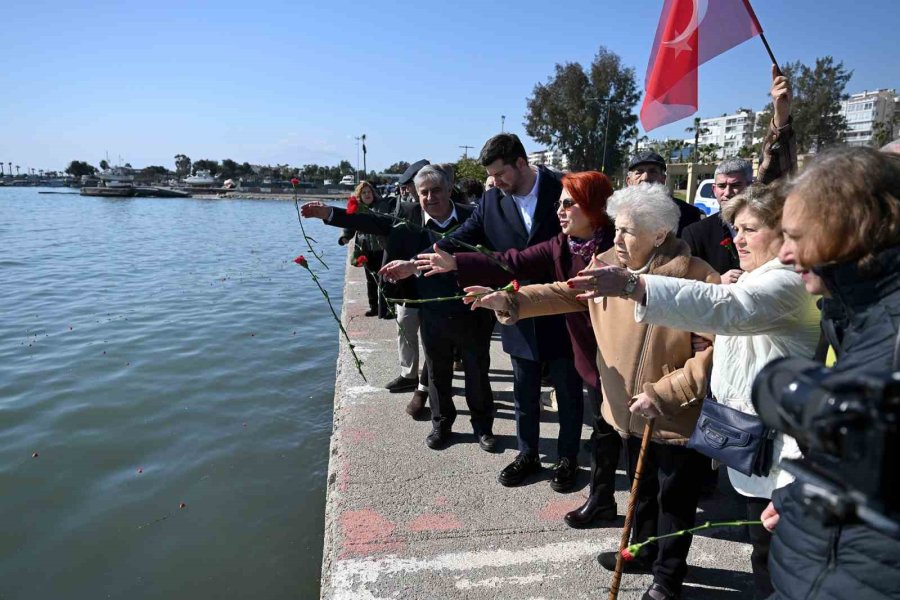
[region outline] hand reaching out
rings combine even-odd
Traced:
[[[457,270],[457,263],[455,257],[451,254],[440,249],[436,243],[433,247],[434,253],[423,253],[418,255],[415,262],[419,270],[424,272],[426,277],[443,273],[451,272]]]
[[[306,218],[318,218],[323,220],[328,218],[331,208],[319,201],[313,201],[305,204],[300,207],[301,215]]]
[[[414,261],[395,260],[388,263],[381,268],[378,273],[387,281],[391,283],[407,278],[415,274],[417,270]]]

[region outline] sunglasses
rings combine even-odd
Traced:
[[[558,210],[561,204],[564,209],[569,209],[576,205],[575,201],[569,198],[559,201],[554,202],[554,210]]]

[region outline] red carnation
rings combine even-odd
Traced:
[[[355,195],[349,197],[346,209],[346,214],[354,214],[358,211],[359,207],[359,201]]]
[[[720,243],[721,246],[726,247],[726,248],[731,246],[733,241],[731,237],[725,237]]]
[[[520,284],[517,280],[513,280],[501,289],[501,291],[510,292],[518,292],[520,288]]]
[[[621,551],[621,555],[623,559],[627,562],[633,561],[634,557],[635,556],[630,553],[627,547]]]
[[[357,267],[362,267],[366,266],[368,262],[368,258],[364,255],[359,255],[356,259],[355,263]]]
[[[294,186],[298,185],[300,183],[299,179],[295,178],[290,179],[290,183]]]
[[[292,261],[304,268],[309,269],[309,266],[307,261],[303,255],[301,255],[297,257]]]

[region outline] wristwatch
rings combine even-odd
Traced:
[[[637,273],[630,273],[624,285],[621,293],[621,297],[626,298],[630,297],[634,292],[638,284],[640,277]]]

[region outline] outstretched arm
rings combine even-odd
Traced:
[[[773,182],[795,171],[797,167],[797,152],[796,143],[792,126],[791,113],[792,92],[790,81],[784,76],[779,74],[777,67],[773,64],[772,69],[773,80],[770,92],[773,100],[773,117],[763,144],[757,177],[757,181],[766,184]]]

